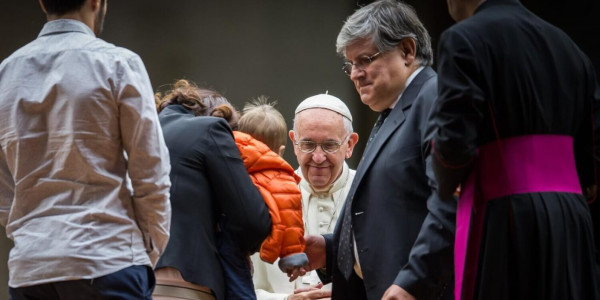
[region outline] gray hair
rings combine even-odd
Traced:
[[[336,112],[338,115],[342,116],[344,129],[345,129],[346,135],[348,135],[354,132],[353,129],[352,121],[346,117]],[[296,118],[294,118],[293,121],[293,130],[296,134],[297,131]]]
[[[359,9],[346,20],[337,38],[336,45],[336,50],[339,55],[345,56],[347,47],[358,40],[363,39],[370,39],[379,51],[387,51],[397,46],[403,38],[412,38],[416,44],[416,57],[421,66],[429,66],[433,64],[433,53],[431,45],[431,38],[412,7],[400,1],[392,0],[381,0],[372,3]]]

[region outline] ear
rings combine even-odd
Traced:
[[[281,145],[279,148],[278,153],[279,156],[283,157],[285,150],[285,145]]]
[[[102,7],[101,6],[101,0],[89,0],[91,5],[91,7],[94,12],[98,12]]]
[[[353,151],[354,147],[358,141],[359,139],[358,133],[354,132],[350,134],[350,135],[347,142],[348,148],[346,151],[345,158],[348,159],[352,156]]]
[[[292,130],[290,130],[289,133],[290,140],[291,140],[294,153],[296,155],[297,159],[300,154],[297,147],[295,147],[295,132]]]
[[[414,39],[410,38],[405,38],[400,41],[400,42],[397,47],[398,47],[404,60],[405,60],[405,65],[408,66],[412,65],[414,63],[416,56],[416,43]]]

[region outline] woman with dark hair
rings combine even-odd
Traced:
[[[157,94],[156,98],[160,121],[167,146],[169,150],[172,167],[170,176],[172,183],[171,191],[172,214],[171,237],[166,250],[156,266],[157,285],[154,294],[154,299],[224,299],[225,278],[219,259],[219,235],[225,234],[236,242],[237,250],[247,254],[256,251],[271,229],[271,221],[266,205],[247,173],[233,138],[231,127],[237,123],[237,113],[224,96],[214,91],[200,88],[186,80],[179,80],[174,84],[173,89],[164,95]]]

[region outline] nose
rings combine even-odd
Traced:
[[[315,163],[319,164],[325,161],[326,159],[326,155],[323,151],[319,145],[312,154],[312,159]]]
[[[351,80],[355,80],[360,77],[362,77],[365,73],[364,69],[360,67],[358,67],[353,65],[351,69],[350,78]]]

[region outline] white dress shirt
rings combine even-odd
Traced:
[[[300,169],[296,170],[296,174],[302,178],[299,185],[302,194],[303,216],[306,235],[315,235],[329,233],[333,232],[336,223],[342,207],[350,188],[355,174],[355,170],[350,169],[344,161],[343,168],[339,178],[335,181],[327,191],[315,191],[311,186],[303,177]],[[308,274],[299,278],[294,282],[289,282],[289,277],[278,268],[277,263],[271,264],[262,261],[256,253],[252,258],[254,269],[253,279],[258,300],[283,300],[287,296],[293,293],[295,288],[307,287],[321,282],[316,272],[312,271]],[[326,285],[323,289],[330,289],[330,285]]]
[[[115,46],[97,38],[88,26],[76,20],[60,19],[45,24],[37,39],[18,50],[0,64],[0,222],[14,243],[8,262],[10,274],[9,287],[19,287],[68,280],[99,277],[133,265],[152,265],[166,246],[170,224],[169,181],[169,157],[158,121],[150,81],[141,59],[133,52]]]

